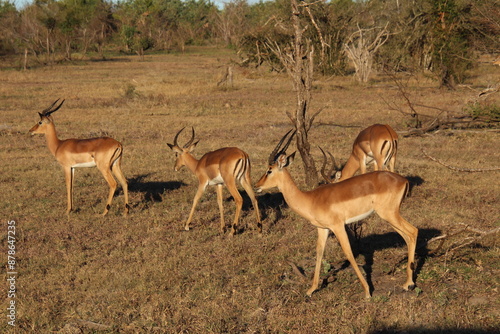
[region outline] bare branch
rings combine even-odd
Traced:
[[[421,245],[417,248],[420,249],[426,247],[432,243],[439,241],[439,245],[433,250],[428,255],[436,255],[443,247],[445,241],[451,239],[451,238],[466,232],[471,232],[479,235],[471,238],[470,236],[464,238],[461,240],[454,243],[449,247],[446,250],[443,254],[451,252],[477,242],[481,239],[489,235],[495,234],[500,231],[500,227],[498,227],[485,231],[475,228],[463,223],[458,223],[464,227],[457,231],[452,233],[448,233],[432,238]]]
[[[452,170],[462,172],[483,172],[496,171],[500,170],[500,167],[489,168],[485,169],[475,169],[456,167],[452,166],[445,163],[431,156],[422,148],[421,149],[422,153],[428,158]]]

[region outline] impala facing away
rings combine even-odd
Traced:
[[[321,265],[326,243],[330,230],[335,234],[347,258],[360,280],[367,298],[371,296],[369,287],[356,262],[352,252],[345,225],[365,218],[375,211],[382,218],[390,223],[406,242],[408,249],[407,280],[403,286],[405,290],[413,289],[415,285],[413,279],[415,268],[414,258],[418,229],[413,226],[400,215],[400,205],[408,189],[408,181],[400,175],[386,171],[380,171],[356,176],[341,182],[323,185],[313,190],[304,192],[298,189],[286,167],[293,161],[295,152],[287,157],[286,150],[293,136],[293,133],[285,146],[280,148],[290,131],[280,141],[270,156],[268,169],[255,186],[258,192],[270,188],[277,187],[292,210],[308,220],[317,228],[318,232],[316,265],[312,285],[306,294],[310,296],[318,288]]]
[[[128,200],[128,188],[126,179],[121,170],[121,160],[123,149],[121,143],[109,137],[104,137],[88,139],[70,139],[62,140],[58,139],[54,123],[52,119],[51,114],[58,110],[64,102],[64,100],[56,107],[59,98],[49,107],[39,114],[41,120],[28,131],[32,134],[44,134],[46,138],[48,147],[50,151],[55,157],[64,170],[67,190],[67,213],[69,214],[73,208],[73,195],[72,195],[74,176],[74,169],[82,167],[97,167],[104,177],[110,188],[107,202],[103,214],[104,216],[108,213],[117,185],[117,183],[112,174],[114,174],[123,187],[125,204],[124,213],[127,214],[129,209]]]
[[[394,130],[388,125],[374,124],[360,132],[354,142],[351,155],[341,172],[336,173],[335,180],[340,181],[350,178],[360,169],[361,174],[366,174],[366,165],[373,162],[375,171],[382,170],[389,165],[389,171],[394,172],[398,141],[398,136]]]
[[[217,193],[217,200],[221,217],[220,231],[224,234],[225,228],[222,191],[224,183],[235,200],[236,207],[236,211],[230,234],[234,236],[242,207],[243,200],[237,188],[236,181],[239,181],[247,193],[251,200],[256,214],[258,230],[262,234],[262,225],[257,201],[252,187],[250,174],[251,170],[249,156],[243,151],[235,147],[223,148],[204,154],[199,161],[191,154],[198,142],[194,142],[195,136],[194,128],[192,128],[192,138],[181,148],[177,141],[179,135],[185,129],[183,128],[175,135],[173,144],[167,144],[176,154],[176,161],[174,169],[178,171],[181,167],[185,166],[197,176],[199,182],[198,189],[195,195],[190,213],[185,225],[185,230],[189,230],[189,225],[192,220],[195,209],[198,202],[208,185],[216,185]]]

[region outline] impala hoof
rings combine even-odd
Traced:
[[[314,288],[314,289],[312,288],[310,289],[306,292],[306,296],[309,297],[311,297],[313,293],[318,289]]]
[[[124,215],[127,215],[129,212],[130,208],[129,204],[126,204],[125,206]]]
[[[416,285],[414,283],[409,285],[408,285],[405,287],[403,287],[404,290],[409,291],[413,291],[415,289]]]

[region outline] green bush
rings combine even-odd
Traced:
[[[472,117],[475,119],[479,119],[488,123],[493,123],[500,122],[500,106],[494,103],[482,104],[478,102],[468,104],[465,108],[465,111]]]

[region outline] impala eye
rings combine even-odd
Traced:
[[[38,121],[40,122],[37,124],[42,125],[43,124],[42,121]]]
[[[272,173],[272,169],[269,169],[267,172],[268,175]]]

